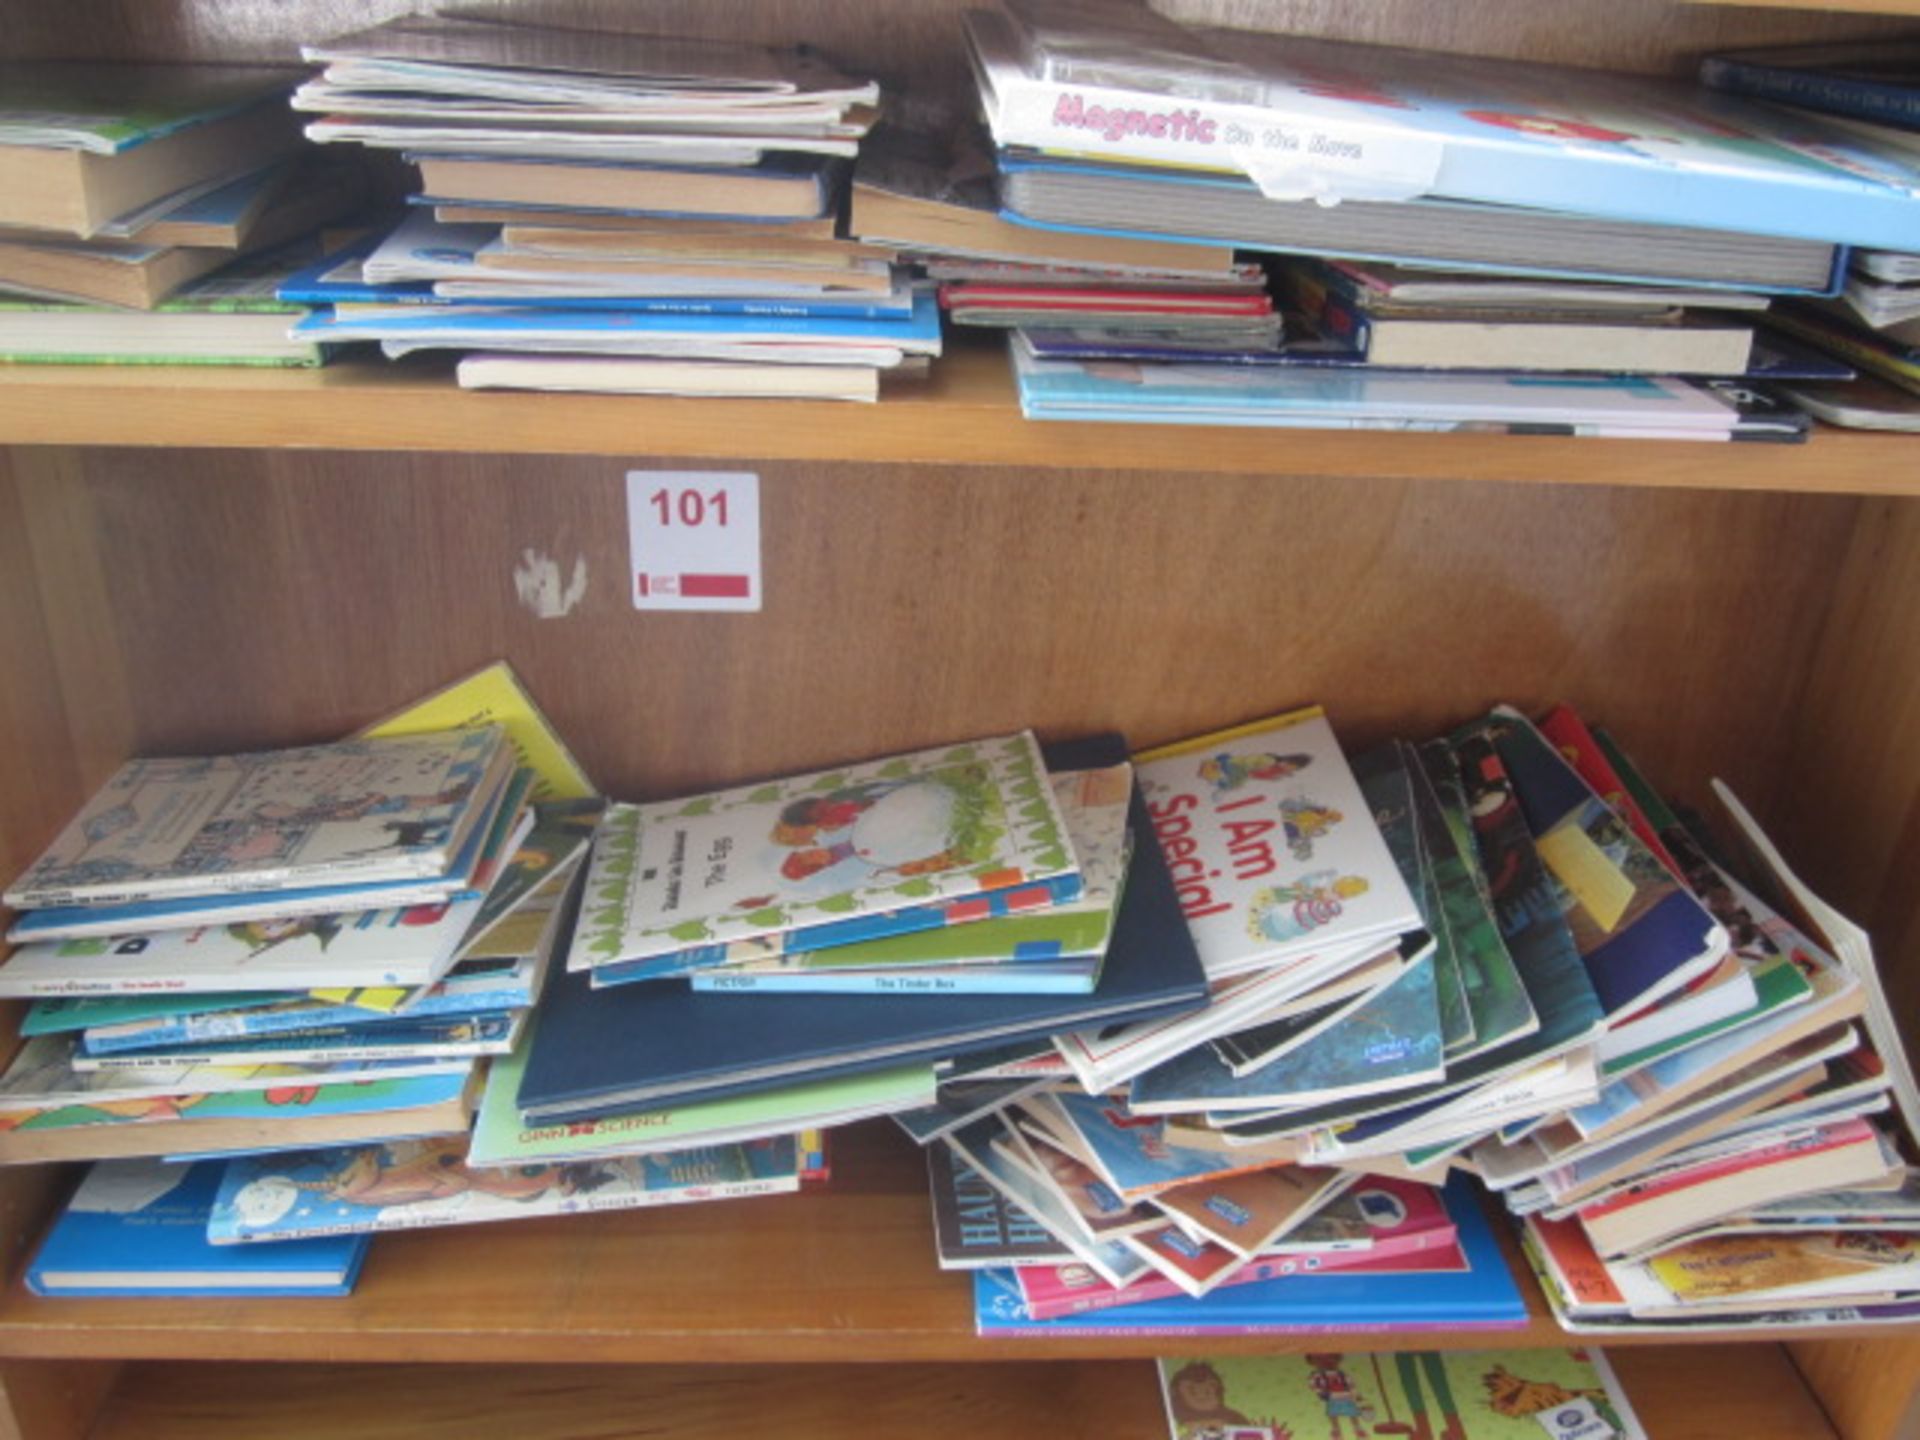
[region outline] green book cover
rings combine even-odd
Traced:
[[[527,1126],[523,1125],[517,1098],[532,1043],[532,1027],[514,1053],[492,1064],[477,1116],[468,1156],[469,1164],[487,1166],[564,1162],[620,1153],[676,1149],[740,1138],[792,1132],[853,1118],[890,1113],[931,1103],[936,1092],[932,1066],[913,1064],[710,1100],[674,1108],[616,1114],[581,1123]]]
[[[1645,1440],[1644,1433],[1598,1349],[1517,1348],[1456,1352],[1328,1350],[1289,1355],[1159,1360],[1160,1374],[1173,1440],[1338,1440],[1374,1436],[1415,1436],[1438,1440],[1532,1440],[1558,1436],[1573,1440]]]
[[[223,117],[277,95],[288,94],[302,77],[299,71],[280,68],[55,61],[0,63],[0,145],[80,150],[103,155],[116,154],[189,127]]]

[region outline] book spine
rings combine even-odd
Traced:
[[[1910,129],[1920,129],[1920,86],[1892,85],[1805,70],[1751,63],[1731,57],[1710,57],[1702,64],[1701,79],[1709,87],[1762,99]]]
[[[1253,1322],[1229,1324],[1080,1324],[1062,1326],[1041,1321],[976,1321],[976,1334],[986,1338],[1212,1338],[1236,1336],[1329,1335],[1365,1335],[1404,1332],[1481,1331],[1525,1330],[1532,1323],[1525,1315],[1513,1318],[1483,1319],[1407,1320],[1392,1318],[1362,1321],[1341,1320],[1286,1324]]]

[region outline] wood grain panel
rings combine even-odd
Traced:
[[[653,454],[714,459],[751,449],[762,458],[1275,475],[1504,480],[1540,484],[1920,495],[1920,477],[1907,436],[1823,429],[1806,445],[1751,445],[1499,435],[1266,430],[1261,428],[1028,422],[1021,419],[1002,343],[974,334],[951,338],[929,381],[888,394],[879,404],[660,398],[461,391],[448,364],[420,356],[404,362],[342,361],[316,371],[149,367],[0,367],[0,443],[46,445],[199,446],[521,454],[620,454],[643,442]]]
[[[677,1440],[733,1440],[740,1435],[770,1433],[792,1440],[839,1440],[846,1436],[971,1435],[1003,1440],[1159,1440],[1167,1433],[1154,1368],[1137,1361],[1037,1365],[951,1366],[588,1369],[580,1367],[411,1368],[309,1365],[242,1369],[196,1365],[134,1366],[96,1440],[256,1440],[323,1440],[350,1433],[362,1440],[462,1440],[498,1429],[522,1440],[624,1440],[671,1435]],[[1615,1367],[1646,1431],[1660,1440],[1827,1440],[1831,1435],[1777,1345],[1703,1348],[1671,1355],[1642,1350],[1618,1356]],[[1741,1381],[1703,1394],[1702,1375],[1736,1371]]]
[[[623,472],[663,462],[479,456],[436,457],[90,451],[71,470],[98,520],[95,565],[48,579],[53,627],[110,612],[132,702],[131,748],[176,753],[299,742],[336,735],[496,656],[511,659],[605,787],[639,797],[1026,725],[1056,735],[1115,725],[1144,745],[1313,699],[1326,701],[1350,743],[1439,729],[1501,699],[1532,706],[1565,697],[1612,724],[1658,777],[1692,794],[1716,771],[1763,800],[1790,738],[1784,697],[1812,655],[1826,555],[1843,548],[1856,502],[1827,498],[1399,482],[805,465],[764,466],[767,609],[760,615],[638,614],[627,597]],[[517,600],[513,573],[533,555],[590,576],[583,602],[563,619],[537,619]]]
[[[1832,602],[1798,698],[1791,762],[1783,771],[1778,819],[1781,831],[1795,840],[1789,856],[1818,892],[1870,930],[1894,1011],[1906,1021],[1910,1038],[1920,1009],[1920,892],[1915,885],[1915,856],[1920,853],[1920,755],[1911,739],[1920,725],[1920,627],[1915,624],[1915,596],[1920,594],[1920,507],[1864,501],[1848,546],[1834,552]]]
[[[117,1362],[56,1361],[27,1363],[0,1363],[0,1440],[86,1440],[122,1368]]]
[[[957,98],[969,88],[957,45],[956,15],[973,0],[754,0],[753,4],[673,0],[485,0],[458,8],[419,0],[304,0],[298,6],[262,0],[71,0],[61,5],[15,6],[0,34],[0,55],[296,61],[299,45],[404,14],[452,8],[585,28],[692,34],[812,45],[900,91]],[[1461,52],[1534,58],[1596,67],[1691,73],[1701,52],[1719,48],[1896,34],[1897,19],[1815,12],[1815,7],[1730,11],[1722,6],[1684,6],[1664,0],[1535,0],[1522,6],[1506,0],[1379,0],[1362,6],[1339,0],[1165,0],[1159,8],[1197,22]],[[1912,4],[1910,0],[1855,0],[1862,8]]]
[[[1798,1341],[1785,1347],[1813,1395],[1821,1402],[1840,1440],[1916,1440],[1920,1435],[1920,1396],[1915,1393],[1915,1377],[1920,1374],[1920,1339],[1891,1339],[1867,1347],[1840,1341]]]

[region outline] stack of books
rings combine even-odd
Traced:
[[[305,145],[283,109],[295,72],[257,68],[39,63],[0,68],[0,293],[0,352],[11,362],[316,363],[316,347],[285,334],[300,312],[274,300],[278,283],[318,253],[288,246],[364,203],[364,177],[354,156],[327,156]]]
[[[1005,219],[1045,233],[1187,244],[1198,253],[1289,256],[1270,265],[1286,321],[1277,341],[1208,344],[1192,330],[1155,338],[1023,312],[1011,348],[1024,411],[1029,417],[1339,428],[1492,429],[1703,440],[1804,440],[1806,415],[1759,382],[1848,380],[1851,364],[1754,326],[1776,296],[1836,294],[1851,245],[1895,247],[1916,222],[1911,151],[1852,129],[1662,81],[1253,33],[1189,29],[1140,6],[1090,7],[1059,0],[1010,0],[1004,9],[966,12],[966,32],[981,102],[998,147],[998,197]]]
[[[796,1189],[818,1148],[794,1138],[584,1166],[529,1166],[496,1173],[468,1167],[469,1129],[488,1058],[506,1059],[521,1042],[576,903],[580,870],[603,802],[504,666],[491,667],[337,745],[203,760],[131,761],[6,895],[22,912],[9,936],[18,946],[0,968],[0,994],[36,998],[22,1025],[27,1041],[0,1081],[0,1161],[99,1159],[35,1263],[29,1281],[45,1292],[341,1293],[365,1245],[315,1244],[322,1237]]]
[[[693,1143],[737,1143],[922,1108],[935,1101],[937,1063],[1081,1025],[1171,1013],[1197,1004],[1205,989],[1172,886],[1127,771],[1125,744],[1115,735],[1041,748],[1025,733],[976,740],[669,801],[610,807],[600,829],[565,972],[556,977],[529,1045],[494,1070],[482,1102],[470,1160],[491,1165],[642,1155]],[[756,957],[790,944],[781,970],[806,978],[808,958],[844,948],[859,955],[849,993],[737,993],[755,987],[690,983],[743,969],[728,953],[743,944]],[[1074,984],[992,983],[1026,970],[1066,972]],[[1069,814],[1090,839],[1083,861]]]
[[[941,341],[933,299],[914,295],[895,274],[893,250],[838,236],[847,162],[876,114],[878,87],[840,75],[810,53],[662,36],[600,33],[444,17],[409,17],[305,49],[326,70],[294,94],[295,107],[323,113],[306,130],[312,140],[399,149],[420,170],[413,215],[367,253],[342,257],[289,292],[330,304],[300,331],[322,341],[377,340],[391,357],[426,349],[460,351],[459,382],[469,387],[876,399],[880,377],[921,373]]]
[[[1394,1324],[1514,1324],[1525,1316],[1463,1184],[1472,1174],[1526,1217],[1575,1323],[1704,1323],[1734,1315],[1730,1255],[1757,1232],[1773,1227],[1810,1252],[1874,1250],[1881,1266],[1829,1267],[1795,1300],[1773,1264],[1751,1266],[1749,1316],[1792,1302],[1803,1312],[1905,1318],[1901,1271],[1907,1173],[1872,1114],[1920,1103],[1862,936],[1797,883],[1731,795],[1727,805],[1780,889],[1836,959],[1714,860],[1611,740],[1563,705],[1534,721],[1507,707],[1423,744],[1386,743],[1348,765],[1318,709],[1139,755],[1138,772],[1211,988],[1206,1005],[1161,1020],[1073,1032],[948,1067],[935,1104],[900,1121],[928,1150],[943,1264],[974,1269],[982,1333],[1050,1333],[1056,1325],[1146,1334]],[[1716,1305],[1690,1311],[1620,1268],[1700,1237],[1721,1258]],[[1714,1267],[1684,1250],[1672,1266]]]

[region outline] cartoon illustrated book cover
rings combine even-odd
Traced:
[[[386,740],[359,740],[291,750],[189,759],[136,759],[124,765],[5,894],[5,903],[19,909],[141,900],[158,896],[442,876],[513,764],[499,727]]]
[[[597,798],[598,790],[506,661],[498,661],[369,726],[362,734],[369,737],[386,737],[445,731],[462,731],[494,725],[502,727],[520,765],[532,769],[537,781],[531,797],[537,802]]]
[[[1147,839],[1151,829],[1137,787],[1128,818],[1135,837],[1135,857],[1099,983],[1091,994],[1018,996],[931,995],[871,996],[854,1003],[837,996],[706,995],[670,986],[625,986],[595,992],[587,975],[558,974],[548,991],[519,1100],[530,1119],[546,1122],[573,1120],[907,1061],[943,1059],[1078,1028],[1185,1012],[1203,1005],[1207,989],[1162,855]],[[1108,734],[1048,745],[1048,761],[1065,770],[1111,764],[1125,757],[1123,738]]]
[[[596,839],[588,890],[567,968],[578,969],[791,929],[809,922],[889,910],[1078,872],[1077,864],[1033,735],[1023,732],[651,805],[611,807]]]
[[[207,1226],[207,1239],[218,1246],[316,1236],[419,1228],[715,1200],[796,1191],[800,1184],[795,1140],[790,1136],[755,1142],[559,1165],[477,1168],[466,1165],[466,1137],[393,1141],[377,1145],[241,1157],[225,1166]]]
[[[36,1294],[50,1296],[244,1296],[343,1295],[350,1293],[369,1243],[366,1237],[346,1236],[305,1240],[247,1251],[214,1248],[207,1238],[207,1225],[223,1169],[218,1163],[174,1164],[152,1159],[98,1161],[89,1171],[26,1269],[26,1284]]]
[[[1496,748],[1542,860],[1566,902],[1563,913],[1607,1017],[1621,1018],[1672,994],[1717,965],[1728,950],[1728,935],[1707,909],[1650,850],[1627,821],[1594,792],[1545,737],[1520,713],[1502,706],[1481,723],[1480,730]]]
[[[1143,752],[1136,757],[1137,774],[1206,972],[1214,980],[1333,948],[1419,928],[1422,920],[1321,708],[1311,708]]]
[[[1519,1440],[1645,1440],[1645,1434],[1600,1351],[1590,1349],[1517,1349],[1448,1352],[1398,1351],[1363,1353],[1331,1350],[1279,1356],[1158,1360],[1172,1440],[1319,1440],[1358,1440],[1369,1435],[1421,1437],[1425,1440]]]
[[[444,978],[482,902],[472,900],[443,905],[251,921],[191,929],[41,943],[19,947],[0,967],[0,996],[100,995],[163,991],[286,991],[313,987],[427,985]]]

